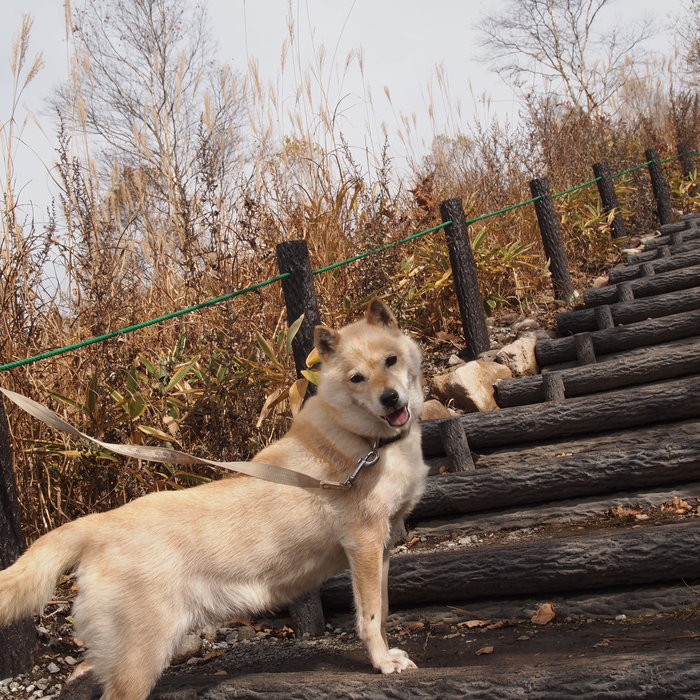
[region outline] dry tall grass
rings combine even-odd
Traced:
[[[320,47],[311,68],[302,63],[292,22],[281,69],[296,70],[298,89],[291,102],[275,85],[264,85],[254,64],[243,77],[223,67],[182,62],[182,52],[156,67],[162,80],[134,87],[120,120],[107,107],[106,80],[118,57],[95,58],[95,34],[77,43],[73,81],[55,101],[59,114],[57,188],[52,224],[40,231],[18,217],[13,171],[14,117],[4,124],[0,138],[5,169],[0,285],[3,313],[0,360],[6,362],[167,313],[276,275],[274,246],[283,240],[306,239],[314,267],[321,267],[439,223],[439,202],[460,195],[471,218],[529,199],[528,179],[547,174],[555,192],[591,178],[590,163],[606,158],[614,172],[639,163],[647,146],[672,155],[679,138],[700,145],[697,94],[633,79],[609,115],[592,117],[563,104],[532,101],[517,129],[493,122],[461,131],[455,116],[451,135],[436,136],[429,155],[414,153],[411,173],[396,173],[379,125],[365,154],[348,147],[337,122],[340,107],[329,88],[329,72],[364,71],[361,53],[331,65]],[[223,459],[245,458],[285,427],[284,414],[256,429],[254,420],[266,394],[294,375],[279,346],[280,363],[265,355],[286,322],[277,284],[134,334],[4,373],[2,384],[46,401],[86,431],[110,441],[169,442],[191,452]],[[178,488],[212,474],[187,474],[161,466],[125,462],[56,435],[11,409],[11,422],[25,527],[29,537],[89,511],[111,507],[152,489]],[[343,323],[370,294],[386,294],[408,327],[421,337],[459,330],[446,251],[439,232],[315,278],[323,315],[329,323]],[[492,313],[511,306],[524,312],[553,304],[532,206],[477,222],[472,229],[484,300]],[[616,256],[593,186],[558,199],[570,261],[581,285]],[[646,174],[641,170],[618,183],[626,217],[633,230],[647,230],[654,222]],[[19,92],[41,65],[28,59],[31,22],[23,24],[12,69]],[[43,270],[49,259],[65,272],[57,293],[42,289]],[[85,32],[97,32],[102,4],[94,0],[87,4],[95,14],[78,17]],[[186,3],[155,0],[162,13],[153,30],[172,20],[167,8],[188,12]],[[692,194],[668,165],[678,204],[689,205]],[[172,41],[195,57],[201,45],[177,34]],[[447,82],[438,75],[434,98],[449,102]],[[404,118],[403,143],[417,143],[411,120]],[[136,77],[123,74],[118,79],[135,86]]]

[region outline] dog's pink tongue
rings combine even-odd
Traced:
[[[409,418],[409,412],[407,407],[403,407],[403,408],[387,415],[386,419],[389,424],[394,427],[400,427],[406,424]]]

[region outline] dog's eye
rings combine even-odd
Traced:
[[[396,355],[391,355],[386,358],[386,366],[389,367],[395,365],[398,359]]]
[[[354,374],[350,377],[350,381],[353,383],[357,384],[362,382],[366,379],[363,375],[358,373],[359,374]]]

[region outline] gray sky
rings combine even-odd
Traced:
[[[289,1],[283,0],[203,0],[210,16],[212,33],[219,46],[219,57],[243,73],[250,59],[257,60],[263,81],[274,83],[286,106],[292,108],[297,73],[293,62],[312,66],[321,44],[325,46],[329,64],[343,65],[350,50],[363,49],[364,76],[354,62],[338,85],[333,68],[328,71],[328,103],[342,106],[341,128],[352,145],[375,147],[383,141],[380,125],[384,123],[391,139],[392,154],[398,167],[407,151],[426,152],[433,135],[458,126],[467,130],[475,118],[517,119],[517,104],[509,88],[476,59],[478,54],[476,24],[485,9],[503,3],[499,0],[387,0],[291,0],[299,40],[282,79],[279,75],[282,46],[288,32]],[[32,122],[28,123],[17,151],[17,187],[22,189],[22,203],[32,202],[43,210],[49,201],[49,168],[55,147],[54,124],[46,112],[45,98],[67,75],[70,48],[66,40],[63,0],[0,0],[0,121],[8,120],[11,91],[9,60],[11,41],[18,31],[22,13],[31,13],[35,19],[30,52],[42,51],[46,66],[22,96],[19,118],[31,109],[48,131],[44,133]],[[658,32],[649,49],[669,50],[670,44],[669,22],[684,11],[685,0],[617,0],[608,12],[608,22],[653,17]],[[443,65],[452,104],[443,112],[440,108],[441,96],[428,94],[438,66]],[[409,147],[394,135],[400,126],[401,115],[414,116],[417,141]],[[460,104],[460,125],[446,123],[446,113],[454,119]],[[437,107],[433,120],[427,115],[427,105],[432,102]],[[279,129],[286,131],[284,112],[280,114]],[[391,103],[386,97],[385,86],[391,95]],[[491,98],[488,107],[482,97]],[[35,212],[39,221],[46,217]],[[366,99],[370,90],[372,105]]]

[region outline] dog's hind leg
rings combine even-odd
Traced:
[[[88,649],[86,657],[103,688],[103,700],[145,700],[163,670],[167,666],[173,651],[187,630],[189,621],[177,605],[149,595],[134,584],[128,595],[128,602],[117,594],[117,587],[101,587],[98,599],[90,595],[95,589],[81,590],[75,608],[76,633],[85,642]]]

